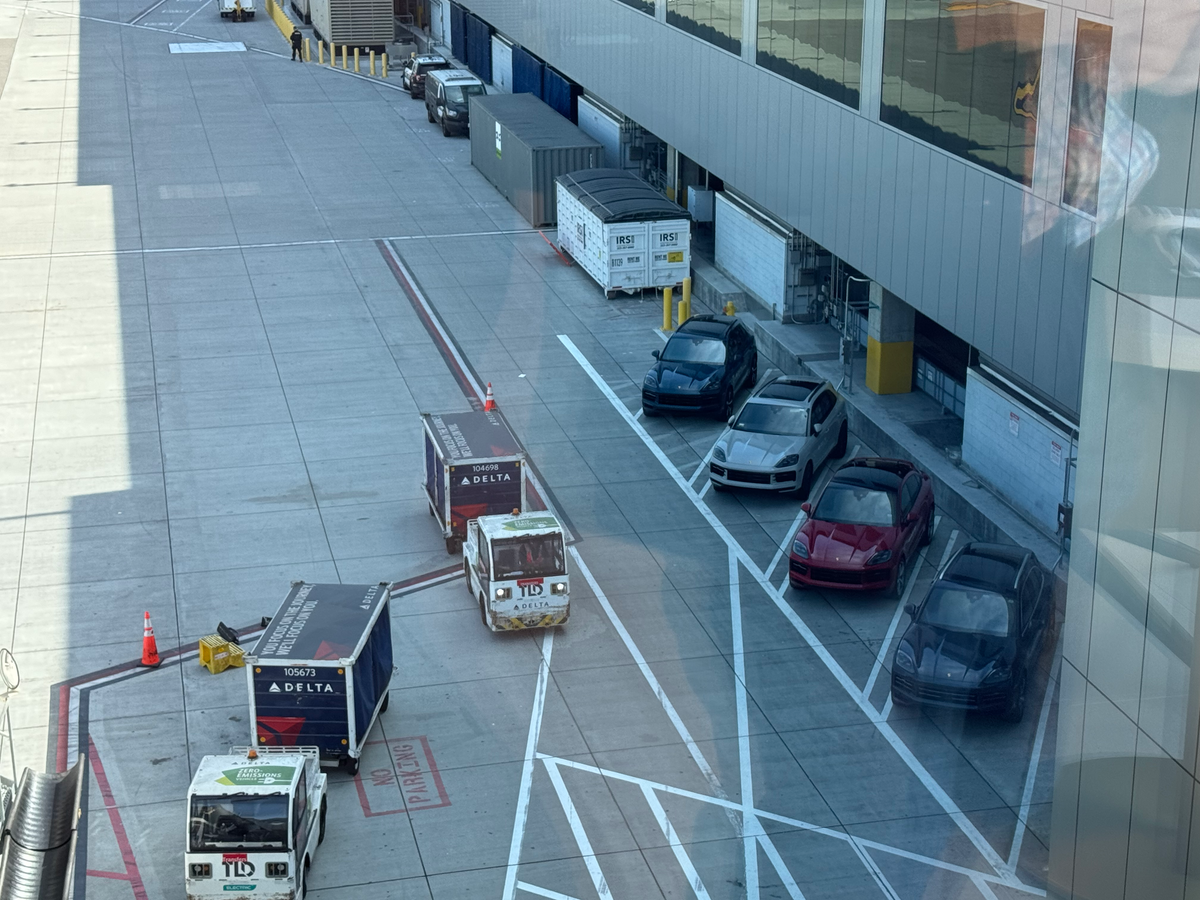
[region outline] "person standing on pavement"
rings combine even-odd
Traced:
[[[302,32],[295,26],[290,38],[292,49],[292,61],[298,60],[303,61],[303,57],[301,53],[303,38]]]

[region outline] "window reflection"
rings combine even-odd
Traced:
[[[1065,181],[1063,202],[1092,215],[1096,215],[1103,138],[1112,32],[1111,26],[1080,19],[1077,28],[1073,71]]]
[[[638,10],[653,16],[655,12],[654,4],[648,0],[619,0],[622,2]]]
[[[668,0],[666,17],[669,24],[695,35],[712,44],[736,54],[741,53],[742,0]]]
[[[863,0],[759,0],[757,58],[759,65],[856,109],[859,107],[861,72],[863,18]]]
[[[932,144],[1029,186],[1032,180],[1045,13],[1042,9],[1006,0],[887,0],[884,42],[884,69],[881,120]]]

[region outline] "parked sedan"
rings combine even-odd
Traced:
[[[737,317],[718,315],[697,315],[685,320],[662,350],[652,352],[657,362],[644,378],[642,393],[642,410],[647,417],[672,412],[701,412],[724,420],[732,414],[735,398],[742,388],[755,385],[758,375],[757,352],[753,336]]]
[[[807,498],[815,470],[828,458],[840,458],[846,454],[848,435],[845,403],[828,382],[785,377],[771,381],[753,393],[714,446],[710,466],[710,479],[715,490],[723,490],[731,486],[768,490],[797,490],[802,498]]]
[[[1032,551],[1017,546],[971,543],[958,551],[934,583],[922,604],[905,606],[912,620],[895,651],[892,664],[892,696],[895,704],[917,704],[997,712],[1007,721],[1018,722],[1024,717],[1029,678],[1044,642],[1053,613],[1051,573],[1041,565]]]
[[[934,528],[934,500],[931,478],[908,461],[878,458],[856,458],[842,465],[823,490],[815,505],[804,503],[801,509],[809,514],[794,536],[790,557],[789,574],[793,588],[824,587],[854,590],[888,590],[894,597],[901,597],[905,589],[908,563],[916,557],[920,547],[931,542]]]

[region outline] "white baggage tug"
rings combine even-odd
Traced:
[[[188,791],[188,829],[185,856],[186,900],[225,898],[237,893],[249,893],[258,900],[298,900],[304,896],[308,866],[325,833],[327,776],[320,771],[318,747],[232,748],[229,755],[204,756]]]
[[[562,526],[553,515],[543,512],[521,514],[481,516],[468,522],[463,564],[468,590],[478,601],[482,620],[492,631],[513,630],[531,627],[547,627],[565,624],[570,614],[569,583]]]

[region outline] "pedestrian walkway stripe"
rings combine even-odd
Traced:
[[[205,53],[238,52],[245,52],[247,48],[243,42],[196,42],[194,43],[169,43],[169,49],[172,54]]]

